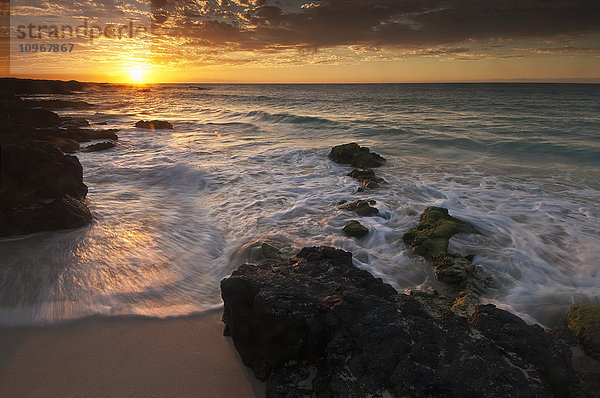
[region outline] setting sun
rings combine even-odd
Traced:
[[[144,79],[146,72],[145,70],[138,66],[128,69],[127,71],[130,77],[131,82],[134,83],[139,84],[144,83]]]

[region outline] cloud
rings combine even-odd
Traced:
[[[489,1],[469,0],[386,0],[265,1],[261,0],[189,0],[185,1],[157,0],[162,2],[163,7],[155,7],[155,12],[162,16],[154,31],[158,34],[184,36],[204,45],[249,50],[264,50],[276,48],[310,48],[317,49],[341,46],[362,46],[411,49],[458,45],[466,41],[483,42],[491,40],[530,39],[542,39],[565,35],[577,36],[599,32],[600,3],[595,0],[493,0]]]

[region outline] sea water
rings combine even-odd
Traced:
[[[416,223],[421,211],[431,205],[447,207],[451,214],[474,223],[481,233],[455,236],[450,240],[450,252],[476,255],[474,260],[495,282],[482,299],[517,313],[528,322],[551,326],[557,324],[572,303],[600,303],[600,85],[559,84],[244,85],[181,85],[149,85],[150,91],[133,86],[104,85],[67,97],[97,104],[93,109],[59,111],[64,115],[84,117],[94,123],[107,122],[94,128],[120,128],[118,146],[108,151],[78,154],[89,190],[87,200],[95,221],[81,229],[40,233],[0,240],[0,325],[40,324],[95,314],[114,315],[129,314],[162,317],[201,312],[221,305],[219,282],[244,261],[259,261],[259,243],[266,241],[281,249],[283,257],[292,255],[304,246],[329,245],[353,252],[355,265],[380,277],[400,291],[426,285],[448,295],[457,292],[436,280],[433,265],[412,254],[401,235]],[[375,172],[387,182],[375,190],[357,194],[358,182],[347,176],[350,167],[333,163],[327,156],[331,146],[354,141],[384,156],[388,162]],[[381,217],[357,218],[371,229],[369,235],[359,240],[344,236],[340,228],[357,215],[337,208],[336,201],[374,198]],[[140,119],[164,119],[174,124],[174,130],[145,130],[132,127]]]

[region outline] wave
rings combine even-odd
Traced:
[[[335,121],[321,117],[305,116],[296,115],[288,113],[278,113],[274,114],[262,111],[252,111],[244,115],[257,121],[277,123],[276,124],[282,123],[297,124],[317,124],[333,126],[335,125],[339,125],[339,123]]]

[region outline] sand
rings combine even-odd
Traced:
[[[152,319],[137,317],[94,317],[51,326],[28,328],[0,328],[0,397],[242,397],[265,396],[264,384],[257,381],[241,361],[230,340],[222,335],[223,325],[220,321],[221,311],[213,311],[206,314],[180,318]]]

